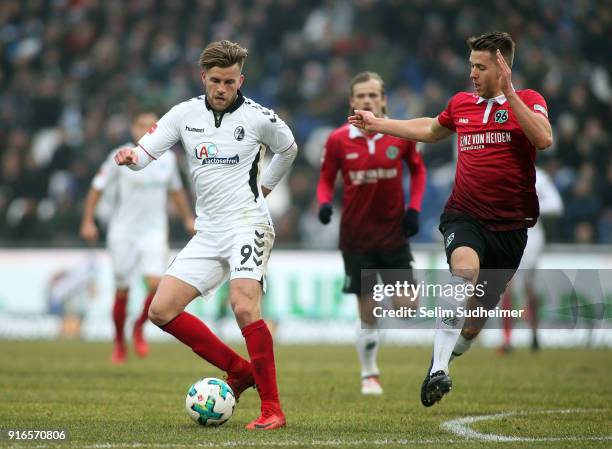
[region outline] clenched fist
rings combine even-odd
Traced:
[[[93,242],[97,241],[99,234],[97,227],[93,221],[84,221],[81,226],[80,230],[80,234],[82,238],[90,242]]]
[[[137,164],[138,158],[136,151],[132,148],[123,148],[116,153],[114,157],[115,162],[119,165],[130,165]]]

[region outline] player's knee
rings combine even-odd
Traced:
[[[162,326],[174,318],[178,314],[173,311],[169,310],[168,308],[163,306],[163,305],[160,301],[156,301],[157,297],[155,297],[150,306],[148,312],[148,317],[151,322],[158,326]]]
[[[469,247],[459,247],[454,250],[451,256],[451,270],[453,275],[468,279],[475,283],[478,276],[480,263],[478,255],[476,251]]]
[[[261,315],[259,301],[244,292],[241,293],[235,290],[234,291],[230,298],[230,304],[236,319],[236,320],[240,327],[250,324],[260,319]]]
[[[232,307],[236,320],[241,327],[252,323],[260,319],[259,307],[255,304],[249,301],[240,301],[232,305]]]
[[[159,310],[152,305],[149,308],[148,313],[148,317],[151,322],[159,326],[164,324],[163,317],[163,315],[160,310]]]
[[[467,340],[471,340],[475,339],[478,335],[480,331],[480,329],[473,327],[471,327],[467,326],[469,327],[464,327],[461,331],[461,335]]]

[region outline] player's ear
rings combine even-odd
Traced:
[[[239,78],[238,87],[238,89],[240,89],[243,83],[245,78],[244,74],[241,74]]]
[[[206,74],[207,74],[206,70],[203,69],[201,72],[201,78],[204,85],[206,84]]]

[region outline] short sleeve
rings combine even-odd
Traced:
[[[291,131],[284,121],[277,116],[272,110],[264,110],[264,112],[269,112],[269,115],[264,113],[261,123],[260,132],[260,136],[261,142],[269,148],[273,153],[281,153],[287,150],[295,143],[295,139]]]
[[[184,110],[179,104],[171,109],[156,123],[151,127],[143,137],[139,140],[138,144],[152,159],[157,159],[175,144],[180,138],[181,123]]]
[[[116,150],[111,152],[107,158],[101,166],[98,172],[93,179],[91,184],[92,188],[99,191],[103,191],[107,189],[109,185],[116,181],[119,167],[114,160],[114,156],[118,150]]]
[[[456,131],[456,127],[454,122],[453,113],[453,101],[455,97],[452,97],[447,104],[446,108],[438,115],[438,122],[443,126],[453,131]]]
[[[546,102],[540,93],[534,90],[528,89],[523,91],[521,96],[523,101],[528,107],[532,111],[541,115],[542,115],[548,119],[548,110]]]

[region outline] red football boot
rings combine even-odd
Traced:
[[[143,358],[147,357],[149,353],[149,346],[143,335],[143,325],[139,326],[135,326],[133,333],[133,342],[136,354],[140,357]]]
[[[278,429],[286,426],[286,419],[284,414],[279,408],[276,410],[264,410],[260,416],[255,420],[248,424],[246,427],[247,430],[269,430]]]
[[[126,362],[127,358],[127,352],[124,343],[120,342],[115,342],[113,352],[111,358],[111,363],[116,364],[122,364]]]

